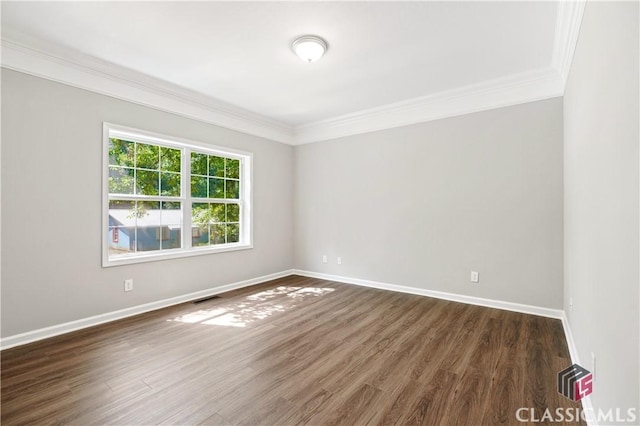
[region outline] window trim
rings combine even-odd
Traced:
[[[103,122],[102,177],[102,267],[108,267],[195,256],[218,253],[253,249],[253,153],[161,134],[107,122]],[[182,248],[163,250],[114,259],[109,259],[109,139],[114,136],[133,141],[182,149],[181,166],[181,195],[179,200],[183,205],[183,213],[188,203],[197,202],[210,202],[212,199],[206,199],[191,197],[190,190],[190,178],[191,173],[190,154],[191,150],[240,160],[241,194],[240,242],[221,245],[215,245],[192,247],[192,232],[183,232],[192,227],[190,215],[183,214],[181,235],[182,239]],[[122,195],[124,199],[143,199],[148,196],[140,196]]]

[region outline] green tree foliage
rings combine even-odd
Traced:
[[[240,175],[240,162],[239,160],[231,159],[226,159],[226,164],[225,171],[226,169],[225,177],[229,178],[238,179],[239,179]]]
[[[180,196],[181,168],[181,150],[111,138],[109,146],[109,193],[114,194],[134,194],[156,196]]]
[[[111,138],[109,142],[109,193],[113,195],[121,194],[172,197],[181,197],[181,160],[182,150],[120,139]],[[239,199],[240,191],[240,160],[192,152],[190,160],[191,169],[190,184],[191,196],[196,198],[211,199]],[[219,244],[239,241],[240,205],[233,203],[200,202],[192,204],[192,223],[209,236],[209,244]],[[129,209],[129,218],[142,218],[148,215],[150,210],[172,210],[181,208],[181,202],[171,202],[111,200],[109,209]]]
[[[239,224],[240,208],[238,204],[213,203],[192,203],[192,223],[199,228],[201,233],[209,233],[209,240],[210,244],[222,244],[226,242],[239,242]]]
[[[209,176],[221,177],[225,177],[225,158],[214,156],[209,156]],[[230,162],[231,160],[226,159]]]
[[[135,157],[135,143],[133,142],[112,138],[111,137],[109,147],[109,164],[124,167],[134,167]]]
[[[239,199],[240,189],[240,161],[236,159],[207,155],[202,153],[192,152],[190,160],[191,162],[191,193],[192,197],[202,198],[235,199]]]
[[[222,223],[226,222],[226,204],[220,203],[192,203],[192,223],[203,228],[209,224]]]

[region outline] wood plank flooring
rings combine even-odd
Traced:
[[[116,424],[120,425],[175,424],[290,425],[307,424],[346,425],[382,424],[475,425],[517,424],[516,409],[531,406],[540,417],[546,408],[580,407],[556,392],[556,372],[571,364],[561,323],[557,320],[302,277],[292,276],[228,293],[198,304],[187,303],[3,351],[1,367],[1,421],[3,425],[42,424]]]

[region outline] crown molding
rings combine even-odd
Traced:
[[[552,66],[545,68],[511,75],[400,102],[294,127],[142,73],[57,45],[41,40],[30,39],[21,34],[2,34],[2,67],[37,76],[230,129],[292,145],[305,144],[403,126],[529,102],[562,96],[578,36],[585,1],[559,1]]]
[[[290,126],[252,112],[225,103],[153,77],[71,50],[40,43],[36,48],[31,41],[29,46],[4,38],[2,38],[2,67],[51,80],[182,116],[217,125],[226,128],[288,144],[292,144],[292,130]]]
[[[558,10],[556,24],[552,62],[552,68],[556,69],[562,78],[563,88],[566,84],[576,47],[583,15],[586,4],[586,0],[578,0],[574,1],[562,0],[558,4]]]
[[[564,89],[564,83],[558,72],[552,68],[545,68],[487,81],[401,102],[391,104],[301,126],[294,128],[294,143],[303,144],[408,125],[529,102],[562,96]]]

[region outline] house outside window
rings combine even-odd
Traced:
[[[252,154],[105,123],[104,127],[103,232],[103,266],[109,266],[251,248],[251,176]]]

